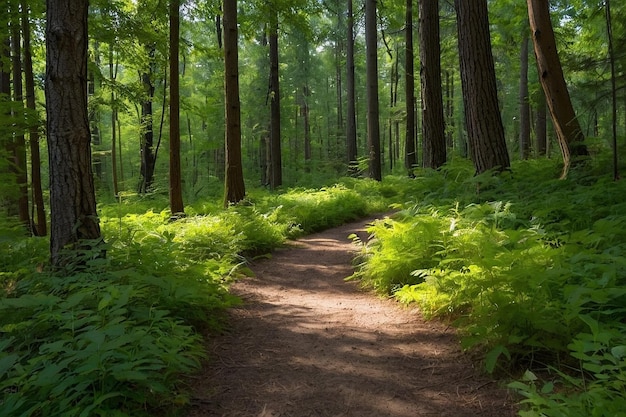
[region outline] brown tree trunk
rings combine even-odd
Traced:
[[[353,4],[353,0],[347,0],[348,5],[347,26],[346,70],[346,99],[347,103],[346,118],[346,137],[347,159],[350,175],[356,175],[358,171],[357,152],[356,110],[355,75],[354,48],[354,27]]]
[[[406,45],[405,60],[405,90],[406,120],[405,143],[405,167],[410,177],[414,177],[413,170],[417,163],[416,147],[415,143],[416,137],[415,114],[415,83],[414,60],[413,31],[413,0],[406,0],[405,19],[405,41]]]
[[[436,169],[442,166],[446,161],[446,149],[445,122],[443,108],[440,55],[439,14],[439,1],[419,1],[419,22],[421,74],[421,84],[423,99],[422,105],[423,119],[423,167]]]
[[[225,180],[225,206],[236,203],[244,199],[245,191],[241,152],[241,138],[239,84],[238,57],[237,0],[223,0],[223,33],[224,49],[225,83],[226,142],[225,151],[226,157]]]
[[[537,152],[538,156],[547,156],[547,107],[544,93],[540,90],[537,105],[535,120],[535,136]]]
[[[46,215],[45,215],[41,175],[41,159],[39,145],[39,122],[31,124],[29,131],[29,145],[31,161],[31,182],[33,214],[33,234],[37,236],[45,236],[47,232]],[[23,47],[24,63],[24,74],[26,97],[26,106],[32,113],[36,112],[35,90],[30,36],[29,11],[26,0],[21,0],[22,18]]]
[[[18,191],[17,206],[19,219],[32,235],[32,227],[29,209],[28,188],[28,175],[27,158],[25,136],[21,129],[14,135],[13,158],[14,168],[16,176]],[[17,4],[14,4],[11,16],[12,63],[13,81],[13,95],[17,111],[14,115],[18,119],[18,125],[23,123],[24,113],[23,94],[21,49],[20,18]]]
[[[141,115],[141,123],[142,127],[141,140],[141,165],[140,170],[141,176],[141,180],[139,188],[139,193],[147,193],[150,189],[153,182],[156,159],[154,150],[153,105],[155,90],[152,80],[152,76],[154,73],[154,62],[155,46],[151,45],[146,47],[148,51],[148,55],[150,59],[147,70],[141,74],[141,82],[143,86],[145,95],[142,102]]]
[[[87,28],[88,0],[74,0],[70,2],[59,0],[47,0],[46,47],[47,51],[46,90],[47,129],[50,166],[51,252],[51,260],[54,265],[60,265],[71,259],[62,251],[69,246],[75,249],[92,246],[101,239],[101,235],[97,213],[91,161],[91,155],[89,121],[87,109],[87,45],[88,41]]]
[[[281,130],[281,125],[279,77],[279,62],[278,39],[278,17],[275,9],[271,16],[269,40],[270,74],[270,114],[270,176],[269,180],[271,189],[274,189],[282,185]],[[274,3],[273,8],[277,7]]]
[[[546,97],[546,101],[556,132],[563,160],[562,178],[566,176],[574,158],[588,155],[583,133],[573,108],[563,73],[556,46],[554,34],[550,18],[549,5],[548,0],[527,0],[529,19],[540,81]]]
[[[119,199],[118,170],[117,141],[117,129],[116,125],[117,119],[117,111],[115,99],[115,93],[112,87],[110,95],[111,105],[111,150],[112,172],[112,178],[113,192],[115,199]],[[111,83],[114,84],[116,76],[116,73],[114,69],[113,46],[109,44],[109,75]]]
[[[521,159],[527,159],[530,155],[530,133],[531,129],[530,116],[529,89],[528,82],[528,64],[529,42],[528,36],[524,35],[521,43],[520,62],[520,79],[519,100],[520,134],[519,138],[520,154]]]
[[[510,161],[506,146],[505,137],[498,102],[495,72],[490,40],[487,0],[455,0],[455,8],[457,12],[457,23],[460,63],[465,114],[470,152],[477,174],[493,169],[502,171],[510,168]]]
[[[376,10],[377,4],[376,0],[366,0],[365,5],[365,26],[366,48],[366,73],[367,111],[367,130],[369,162],[369,177],[378,181],[382,181],[381,154],[379,116],[378,72],[377,51],[377,29]]]
[[[177,217],[184,214],[184,208],[182,194],[182,187],[180,153],[180,104],[179,73],[179,35],[180,13],[179,7],[180,0],[170,0],[170,136],[169,175],[170,173],[169,184],[170,209],[172,217]]]

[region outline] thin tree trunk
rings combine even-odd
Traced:
[[[141,179],[139,189],[139,193],[147,193],[151,188],[153,182],[156,158],[154,150],[154,135],[153,112],[153,105],[155,90],[152,80],[154,64],[155,45],[146,46],[150,60],[148,66],[148,70],[141,73],[141,81],[144,91],[144,96],[141,109],[141,124],[142,128],[141,137],[141,168],[140,166]]]
[[[558,54],[553,30],[550,18],[549,5],[547,0],[527,0],[530,25],[540,81],[546,96],[546,100],[557,135],[563,160],[562,178],[567,176],[573,158],[587,156],[588,152],[584,140],[584,136],[570,99]]]
[[[406,77],[405,84],[406,116],[407,120],[406,124],[405,141],[405,167],[410,177],[414,177],[413,170],[417,163],[416,147],[415,143],[416,139],[415,106],[415,84],[414,61],[413,30],[413,0],[406,0],[405,21],[405,41],[406,45],[405,64]]]
[[[542,90],[539,94],[540,96],[538,100],[535,119],[535,132],[537,152],[537,156],[547,156],[547,106],[544,94]]]
[[[437,169],[445,163],[447,158],[445,128],[441,80],[439,12],[439,1],[419,1],[419,18],[420,24],[419,28],[420,40],[421,84],[423,99],[422,109],[423,117],[423,167]]]
[[[117,143],[117,127],[116,129],[117,114],[115,98],[115,94],[112,86],[110,95],[111,105],[111,149],[112,171],[112,175],[113,191],[115,199],[119,198],[118,176]],[[112,85],[114,84],[116,76],[114,69],[113,54],[113,46],[109,44],[109,75]]]
[[[274,10],[271,16],[269,42],[270,70],[270,111],[271,115],[270,120],[270,188],[274,189],[282,185],[281,126],[280,98],[279,79],[279,61],[278,38],[278,20],[277,11]],[[277,7],[274,3],[273,7]]]
[[[180,100],[179,77],[179,41],[180,8],[179,0],[170,0],[170,139],[170,152],[169,159],[170,187],[169,191],[171,216],[176,217],[184,214],[184,208],[182,194],[182,186],[180,156]]]
[[[366,64],[367,106],[368,110],[367,115],[367,129],[368,143],[369,165],[369,177],[378,181],[382,180],[379,113],[378,73],[377,50],[377,39],[376,0],[366,0],[365,7]]]
[[[225,151],[226,155],[225,180],[225,190],[224,205],[234,204],[244,199],[245,195],[245,190],[241,152],[241,132],[239,86],[238,55],[237,0],[223,0],[223,10],[225,85],[226,142]]]
[[[39,121],[35,124],[31,124],[29,131],[29,145],[31,161],[31,185],[33,212],[33,219],[34,223],[33,234],[37,236],[45,236],[47,233],[47,228],[42,187],[41,172],[41,158],[39,144]],[[29,19],[29,9],[26,0],[21,0],[22,18],[23,47],[24,63],[24,76],[26,92],[26,106],[34,115],[36,112],[35,89],[32,59],[30,26]]]
[[[32,235],[32,227],[29,208],[28,189],[28,173],[25,136],[22,130],[14,135],[14,166],[19,194],[17,199],[18,217]],[[19,112],[13,116],[22,119],[24,115],[22,72],[21,49],[20,22],[20,18],[17,4],[13,4],[14,8],[11,21],[11,33],[13,57],[12,56],[13,80],[13,93],[14,101],[19,104]],[[17,122],[21,124],[22,120]]]
[[[613,176],[615,181],[619,179],[618,155],[617,132],[617,125],[618,121],[617,110],[617,92],[616,79],[615,56],[613,44],[612,15],[611,13],[610,0],[605,0],[605,13],[607,29],[609,56],[611,71],[612,119],[612,136],[613,158]]]
[[[524,34],[521,44],[520,61],[520,76],[519,99],[520,129],[519,143],[520,149],[520,158],[524,160],[529,158],[530,152],[530,108],[529,97],[528,74],[529,37]]]
[[[355,79],[354,46],[354,27],[353,4],[353,0],[347,0],[348,9],[347,22],[346,78],[346,99],[347,103],[346,126],[346,137],[347,159],[350,175],[357,175],[358,171],[357,152],[356,106]]]

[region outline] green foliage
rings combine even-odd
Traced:
[[[211,289],[197,281],[155,277],[139,274],[131,268],[117,270],[112,261],[94,260],[85,267],[76,268],[68,275],[59,276],[46,273],[34,273],[20,281],[8,297],[0,299],[0,330],[3,335],[0,351],[0,389],[6,394],[0,405],[0,415],[76,416],[109,415],[112,409],[119,416],[151,415],[150,410],[156,407],[169,408],[184,400],[174,395],[179,374],[196,370],[203,355],[199,336],[181,313],[192,303],[205,309],[219,306],[205,303],[214,295],[209,293]]]
[[[416,201],[408,201],[393,218],[377,221],[369,227],[370,240],[362,243],[359,266],[355,275],[363,284],[406,303],[416,302],[427,317],[445,317],[459,327],[464,348],[482,351],[488,372],[523,368],[551,370],[545,382],[544,372],[537,372],[536,380],[517,381],[511,385],[525,396],[528,409],[520,414],[526,416],[604,416],[623,415],[626,374],[625,346],[626,322],[626,233],[623,197],[626,186],[589,173],[574,172],[569,180],[554,181],[554,162],[516,162],[512,175],[465,177],[449,177],[449,173],[459,170],[453,164],[434,176],[447,177],[427,180],[432,184],[447,182],[441,200],[417,187]],[[452,188],[459,194],[453,202],[445,190]]]
[[[347,186],[336,185],[320,189],[293,189],[281,195],[252,189],[250,200],[223,210],[213,201],[198,202],[186,210],[188,217],[171,222],[166,199],[156,195],[124,195],[121,202],[100,207],[102,232],[107,242],[106,260],[88,251],[75,258],[77,263],[55,273],[46,271],[48,244],[47,239],[26,238],[23,227],[14,220],[0,222],[0,390],[4,395],[0,401],[0,415],[31,416],[145,416],[176,411],[189,402],[179,377],[197,369],[204,352],[199,330],[223,327],[221,310],[239,301],[228,293],[229,283],[246,272],[246,257],[266,254],[284,243],[287,238],[339,224],[362,216],[368,212],[366,198]],[[369,197],[384,201],[382,194],[394,194],[368,182]]]

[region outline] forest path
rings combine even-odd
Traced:
[[[359,289],[356,283],[343,280],[353,272],[351,263],[356,249],[347,235],[363,230],[371,218],[301,238],[287,248],[276,251],[270,259],[255,261],[251,267],[257,277],[240,280],[232,289],[244,300],[244,305],[230,311],[229,332],[209,340],[209,361],[203,371],[192,379],[194,396],[188,417],[212,416],[233,417],[409,417],[431,416],[470,417],[480,416],[506,417],[515,415],[512,399],[499,383],[480,373],[470,359],[461,352],[454,331],[435,321],[425,322],[417,310],[404,308],[394,301],[382,299]]]

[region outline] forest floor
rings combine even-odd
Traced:
[[[193,397],[188,417],[220,416],[225,417],[412,417],[428,416],[453,417],[510,417],[516,414],[513,394],[503,388],[503,383],[482,373],[479,365],[461,351],[454,329],[436,321],[425,321],[416,308],[407,308],[390,299],[383,299],[359,288],[358,283],[343,281],[353,273],[352,262],[356,248],[348,238],[351,233],[365,234],[364,229],[370,218],[302,238],[273,253],[271,258],[254,261],[251,267],[256,277],[243,279],[233,285],[233,292],[243,299],[244,305],[230,310],[227,332],[207,338],[209,359],[201,372],[191,378]]]

